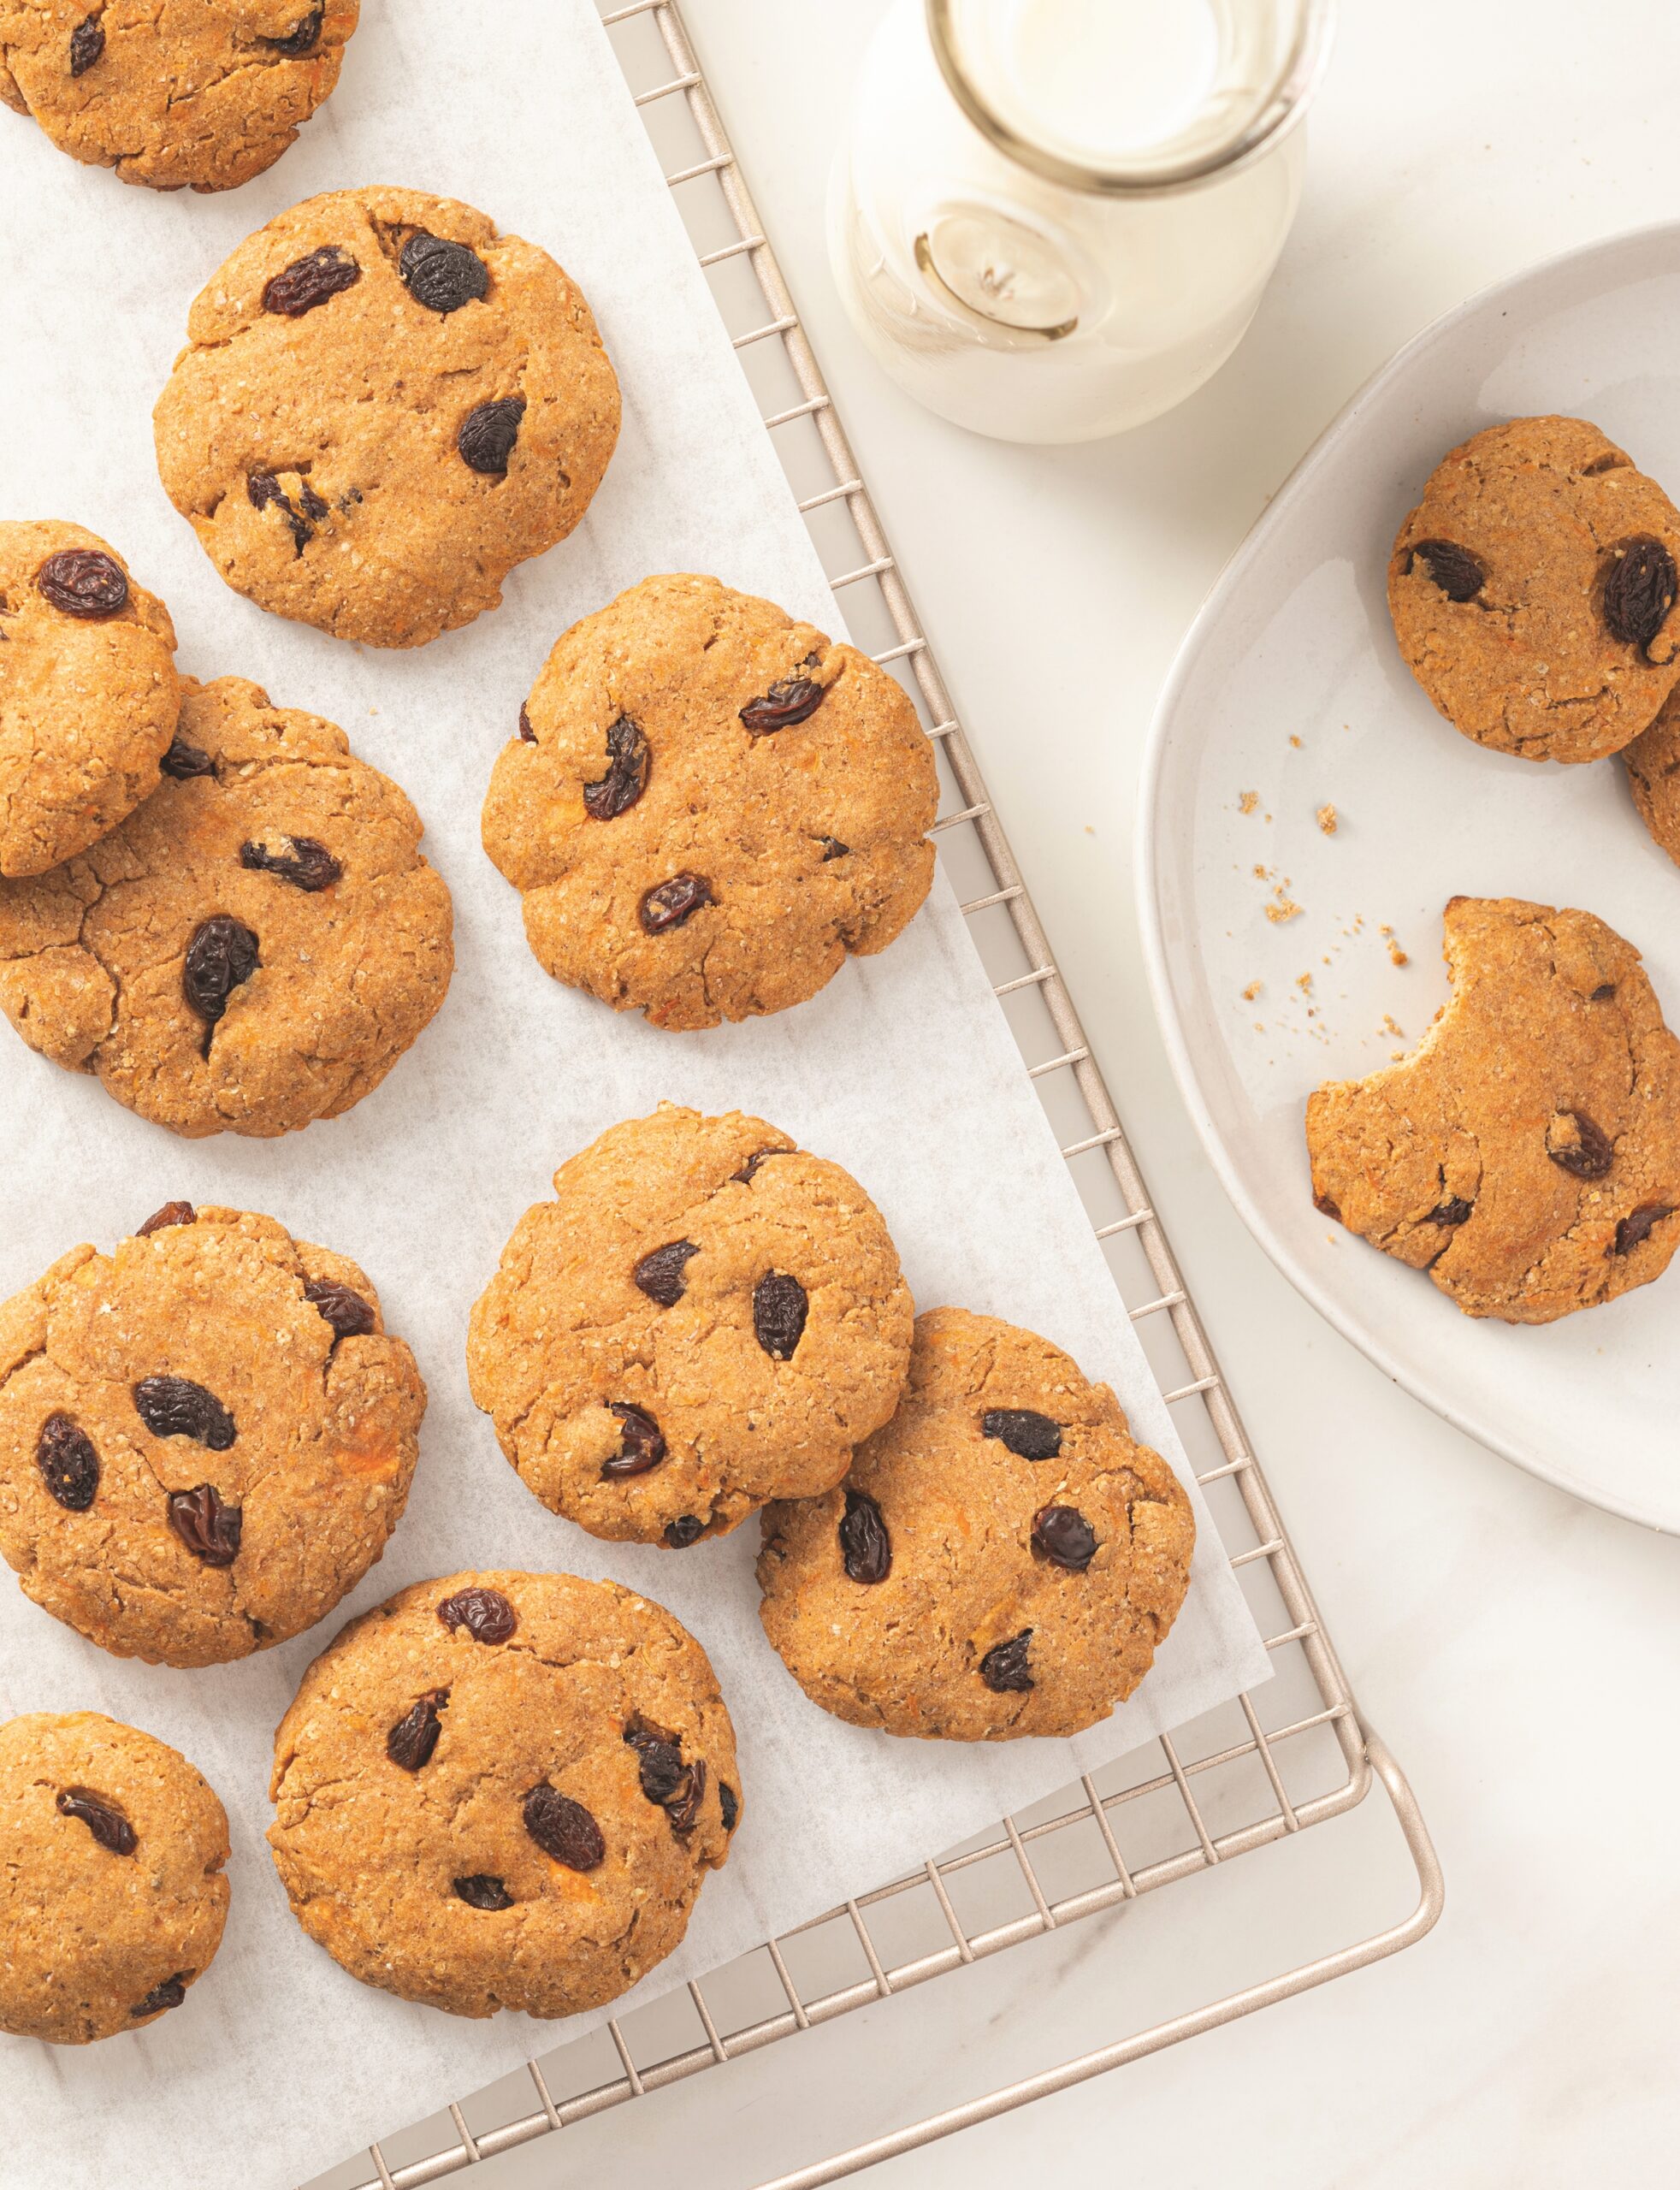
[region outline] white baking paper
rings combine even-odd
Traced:
[[[0,1033],[0,1113],[5,1126],[0,1296],[23,1286],[78,1240],[109,1246],[168,1198],[251,1206],[359,1259],[417,1354],[432,1395],[410,1509],[383,1560],[342,1608],[346,1617],[414,1579],[466,1567],[561,1567],[616,1578],[667,1602],[710,1650],[740,1733],[745,1817],[727,1871],[707,1881],[684,1948],[647,1982],[649,1993],[714,1966],[1267,1677],[1267,1661],[1204,1512],[1190,1599],[1141,1694],[1085,1738],[985,1748],[896,1742],[839,1724],[807,1703],[761,1637],[752,1572],[756,1528],[683,1555],[596,1542],[536,1504],[470,1403],[463,1359],[467,1312],[521,1210],[546,1193],[555,1165],[612,1122],[671,1099],[759,1113],[853,1170],[883,1209],[920,1305],[955,1301],[1037,1328],[1116,1387],[1137,1429],[1186,1471],[1173,1429],[946,885],[885,956],[848,966],[817,1000],[779,1018],[697,1035],[661,1033],[549,981],[524,945],[518,901],[480,850],[477,812],[491,766],[552,640],[570,623],[650,571],[705,570],[836,630],[837,613],[589,0],[509,0],[464,15],[457,0],[366,0],[337,94],[274,170],[234,194],[155,194],[69,162],[26,121],[0,114],[7,222],[0,330],[1,515],[74,518],[111,539],[175,613],[186,671],[252,676],[279,701],[328,715],[413,796],[457,908],[458,970],[441,1016],[381,1088],[348,1116],[277,1142],[175,1140]],[[157,482],[148,414],[181,340],[190,299],[245,233],[306,194],[376,181],[460,196],[555,252],[589,295],[624,385],[624,437],[589,519],[572,540],[512,576],[500,611],[414,654],[358,650],[263,614],[223,588]],[[151,1730],[184,1749],[216,1786],[233,1824],[233,1908],[221,1956],[177,2015],[83,2051],[0,2038],[0,2182],[72,2190],[282,2190],[589,2023],[464,2022],[359,1986],[295,1927],[263,1844],[271,1734],[305,1666],[340,1621],[240,1665],[190,1673],[115,1660],[28,1603],[0,1569],[0,1713],[92,1707]]]

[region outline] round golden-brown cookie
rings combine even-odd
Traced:
[[[781,1010],[814,995],[852,953],[873,954],[890,944],[919,909],[931,885],[938,785],[931,745],[902,686],[864,654],[711,577],[682,575],[648,578],[573,627],[556,643],[522,712],[520,734],[499,756],[482,814],[485,849],[523,897],[526,937],[548,973],[662,1027],[692,1029]]]
[[[1448,453],[1429,478],[1422,502],[1402,524],[1389,564],[1388,598],[1401,653],[1432,702],[1464,735],[1487,747],[1533,760],[1588,762],[1622,749],[1647,727],[1680,677],[1680,621],[1674,613],[1680,557],[1680,511],[1593,424],[1567,417],[1521,418],[1485,429]]]
[[[1106,1718],[1145,1676],[1186,1595],[1195,1531],[1189,1500],[1165,1461],[1134,1440],[1110,1388],[1089,1383],[1069,1358],[1045,1340],[997,1319],[945,1307],[918,1317],[908,1384],[894,1418],[859,1448],[844,1483],[821,1497],[766,1507],[758,1567],[761,1619],[769,1639],[810,1700],[842,1719],[901,1736],[967,1740],[1071,1735]]]
[[[731,1725],[706,1653],[665,1609],[615,1584],[554,1573],[467,1572],[413,1585],[349,1625],[310,1668],[276,1734],[271,1795],[278,1812],[268,1839],[299,1922],[352,1976],[409,1999],[478,2018],[507,2007],[547,2018],[571,2014],[616,1998],[680,1944],[707,1870],[723,1866],[742,1804]]]
[[[109,1257],[80,1246],[0,1309],[0,1550],[34,1601],[112,1654],[189,1667],[231,1660],[293,1637],[323,1617],[377,1560],[405,1505],[426,1393],[408,1346],[383,1329],[376,1294],[354,1263],[291,1235],[272,1218],[168,1203]]]
[[[1452,998],[1411,1058],[1359,1081],[1327,1082],[1307,1102],[1306,1137],[1316,1206],[1391,1256],[1421,1269],[1467,1314],[1528,1324],[1548,1323],[1656,1279],[1680,1245],[1680,1043],[1668,1029],[1636,950],[1592,914],[1513,900],[1458,897],[1445,908],[1445,952],[1453,986]]]
[[[317,196],[279,216],[238,246],[191,307],[188,343],[154,410],[157,454],[164,488],[227,583],[264,608],[342,637],[385,647],[418,646],[497,606],[508,571],[567,536],[583,516],[612,452],[620,417],[618,386],[584,297],[552,257],[455,200],[375,187]]]
[[[228,1903],[228,1833],[222,1806],[204,1779],[176,1750],[149,1735],[94,1712],[27,1714],[0,1725],[0,2032],[57,2043],[80,2045],[139,2027],[180,2004],[218,1950]]]
[[[180,688],[172,661],[176,636],[163,604],[133,583],[121,558],[99,537],[79,526],[55,521],[0,522],[0,876],[36,875],[81,851],[120,822],[159,783],[159,762],[173,736],[180,707]]]
[[[813,1497],[839,1481],[855,1444],[891,1416],[909,1358],[913,1306],[891,1240],[871,1200],[840,1166],[802,1151],[775,1128],[739,1112],[713,1118],[665,1103],[653,1116],[612,1127],[554,1175],[555,1199],[526,1210],[470,1322],[467,1362],[474,1400],[493,1418],[503,1451],[541,1501],[600,1537],[660,1542],[677,1549],[728,1530],[771,1497]]]
[[[57,146],[81,162],[113,168],[122,181],[165,190],[220,191],[239,186],[272,165],[336,85],[346,44],[357,26],[359,0],[0,0],[0,100],[36,120]]]
[[[85,854],[38,878],[0,882],[0,1005],[26,1042],[56,1064],[95,1074],[120,1103],[186,1138],[221,1132],[270,1137],[346,1111],[376,1086],[439,1009],[453,970],[453,914],[447,887],[419,853],[420,820],[398,786],[352,755],[343,731],[319,718],[275,707],[254,684],[224,678],[202,687],[186,679],[177,733],[162,763],[166,781],[131,816]]]
[[[1655,843],[1675,861],[1680,864],[1680,692],[1679,689],[1664,704],[1650,726],[1622,753],[1635,805]]]

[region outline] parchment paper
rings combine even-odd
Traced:
[[[757,1112],[852,1169],[883,1208],[920,1305],[956,1301],[1040,1329],[1116,1387],[1139,1433],[1188,1469],[946,885],[884,957],[848,966],[817,1000],[781,1017],[699,1035],[663,1034],[550,982],[524,947],[518,899],[481,853],[477,814],[492,762],[554,636],[648,572],[701,569],[838,630],[838,615],[589,0],[507,0],[465,15],[454,0],[366,0],[337,94],[274,170],[234,194],[155,194],[72,163],[25,121],[0,114],[7,217],[0,349],[4,515],[67,517],[109,536],[175,615],[186,671],[253,676],[280,701],[328,715],[413,796],[456,904],[458,966],[441,1016],[380,1089],[346,1118],[275,1142],[175,1140],[0,1032],[0,1115],[5,1123],[0,1297],[84,1238],[105,1248],[170,1197],[256,1208],[361,1260],[417,1355],[432,1395],[411,1502],[386,1557],[337,1614],[290,1645],[229,1667],[187,1673],[113,1660],[28,1603],[0,1568],[0,1712],[97,1708],[181,1747],[222,1794],[233,1824],[233,1908],[221,1956],[177,2015],[86,2050],[0,2039],[0,2182],[90,2190],[291,2185],[595,2021],[465,2022],[362,1988],[295,1927],[263,1847],[271,1735],[305,1666],[347,1617],[414,1579],[466,1566],[554,1567],[613,1577],[669,1604],[712,1653],[740,1733],[746,1814],[727,1871],[707,1881],[684,1948],[646,1982],[650,1992],[713,1967],[1266,1677],[1269,1666],[1198,1498],[1200,1537],[1190,1600],[1143,1691],[1109,1723],[1072,1743],[1027,1740],[994,1749],[895,1741],[843,1725],[807,1703],[761,1637],[752,1574],[757,1527],[683,1555],[598,1543],[540,1507],[509,1468],[467,1394],[465,1317],[515,1221],[566,1154],[661,1098]],[[262,613],[224,589],[157,482],[149,411],[183,338],[187,303],[235,243],[276,211],[312,192],[375,181],[458,195],[555,252],[590,296],[624,388],[624,438],[584,528],[511,579],[501,610],[414,654],[360,651]]]

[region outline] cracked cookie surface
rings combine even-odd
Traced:
[[[473,1398],[493,1418],[503,1452],[541,1501],[600,1537],[660,1542],[677,1549],[730,1530],[771,1497],[813,1497],[840,1480],[854,1445],[890,1417],[909,1359],[913,1307],[893,1246],[873,1203],[842,1167],[801,1150],[777,1128],[737,1112],[714,1118],[665,1103],[654,1115],[614,1126],[555,1174],[555,1199],[532,1206],[520,1220],[470,1320],[467,1358]]]
[[[706,1653],[665,1609],[615,1584],[556,1573],[467,1572],[413,1585],[349,1625],[310,1668],[275,1736],[270,1849],[298,1921],[352,1976],[411,2000],[479,2018],[508,2007],[547,2018],[572,2014],[617,1998],[679,1944],[707,1871],[724,1865],[742,1804],[731,1722]]]
[[[280,157],[336,84],[346,42],[357,26],[359,0],[0,0],[0,100],[34,119],[56,145],[82,163],[111,167],[123,181],[164,190],[219,191],[237,186],[263,171]]]
[[[918,1317],[908,1384],[894,1418],[859,1448],[845,1482],[823,1497],[766,1507],[758,1567],[761,1620],[771,1642],[810,1700],[843,1719],[901,1736],[968,1740],[1073,1734],[1103,1720],[1145,1678],[1184,1600],[1194,1541],[1194,1515],[1167,1462],[1133,1439],[1110,1388],[1087,1382],[1068,1356],[1039,1336],[997,1319],[944,1307]]]
[[[1621,753],[1634,802],[1653,839],[1677,864],[1680,864],[1680,690],[1664,704],[1653,724]]]
[[[221,1131],[269,1137],[344,1112],[375,1087],[437,1011],[453,970],[453,915],[447,887],[419,853],[420,820],[398,786],[352,755],[338,727],[299,711],[278,708],[251,682],[225,678],[202,687],[185,679],[180,721],[159,790],[90,850],[38,878],[0,882],[0,1005],[26,1042],[56,1064],[96,1074],[111,1095],[139,1115],[189,1138]]]
[[[279,216],[236,248],[192,305],[186,348],[153,411],[162,483],[227,583],[265,609],[346,638],[385,647],[416,647],[495,607],[509,570],[561,541],[583,518],[610,459],[620,419],[618,385],[584,297],[553,259],[460,202],[398,189],[372,188],[316,196]]]
[[[1494,749],[1533,759],[1586,763],[1620,749],[1646,729],[1680,677],[1680,618],[1674,610],[1680,515],[1660,488],[1595,427],[1577,418],[1547,417],[1512,420],[1479,433],[1446,456],[1399,532],[1388,567],[1388,599],[1401,654],[1433,704],[1463,735]]]
[[[0,1309],[0,1549],[33,1601],[112,1654],[187,1667],[228,1661],[291,1637],[321,1619],[376,1562],[405,1506],[426,1394],[410,1348],[383,1329],[376,1293],[354,1263],[291,1235],[266,1216],[168,1204],[151,1231],[121,1240],[109,1257],[82,1245]]]
[[[650,577],[571,628],[556,643],[523,710],[521,733],[498,758],[483,810],[487,853],[523,896],[526,938],[545,970],[622,1009],[642,1008],[658,1027],[693,1029],[782,1010],[817,993],[851,954],[884,950],[920,909],[932,882],[938,785],[931,744],[902,687],[865,655],[764,601],[698,575]]]
[[[228,1826],[221,1802],[197,1770],[173,1748],[142,1731],[93,1712],[24,1714],[0,1725],[0,2032],[62,2044],[83,2044],[139,2027],[177,2006],[216,1954],[229,1902]]]
[[[1667,1028],[1636,950],[1592,914],[1518,901],[1456,897],[1445,909],[1445,951],[1453,985],[1452,998],[1411,1058],[1360,1081],[1326,1083],[1309,1098],[1305,1129],[1318,1207],[1390,1255],[1422,1270],[1468,1315],[1545,1324],[1658,1278],[1680,1244],[1680,1044]]]

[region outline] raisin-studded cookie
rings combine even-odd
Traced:
[[[276,217],[234,251],[191,307],[188,343],[154,410],[156,445],[163,485],[227,583],[264,608],[348,639],[389,648],[420,645],[497,606],[508,571],[570,534],[587,510],[613,448],[620,416],[618,386],[584,298],[552,257],[458,201],[377,187],[318,196]]]
[[[226,678],[201,687],[186,679],[178,730],[162,762],[165,782],[123,824],[83,855],[36,879],[0,882],[0,1005],[26,1042],[56,1064],[96,1074],[118,1102],[182,1135],[275,1135],[345,1111],[376,1086],[438,1009],[453,970],[453,914],[447,886],[418,852],[421,821],[396,784],[351,755],[343,731],[320,718],[275,707],[254,684]]]
[[[1663,706],[1652,725],[1621,754],[1636,807],[1654,841],[1673,860],[1680,864],[1680,693],[1678,690]]]
[[[220,191],[239,186],[272,165],[336,85],[346,44],[357,26],[359,0],[0,0],[0,100],[36,120],[56,145],[81,162],[113,168],[122,181],[165,190]]]
[[[555,1197],[523,1216],[470,1323],[467,1363],[474,1400],[493,1418],[503,1451],[541,1501],[600,1537],[658,1542],[677,1549],[730,1530],[769,1498],[816,1496],[843,1475],[854,1445],[891,1416],[909,1359],[913,1306],[891,1240],[871,1199],[840,1166],[801,1150],[773,1127],[737,1112],[714,1118],[665,1103],[654,1116],[614,1126],[555,1174]]]
[[[214,1957],[221,1940],[229,1898],[228,1826],[222,1804],[204,1779],[176,1750],[147,1734],[93,1712],[25,1714],[0,1726],[0,2032],[62,2044],[82,2044],[134,2029],[178,2006]]]
[[[269,1217],[179,1202],[166,1204],[108,1257],[80,1246],[0,1309],[0,1550],[33,1601],[114,1654],[189,1667],[234,1660],[293,1637],[323,1617],[378,1560],[406,1501],[426,1393],[408,1346],[383,1329],[377,1298],[364,1273],[345,1258],[292,1237]]]
[[[908,1386],[893,1419],[860,1447],[844,1483],[821,1497],[766,1507],[758,1567],[763,1627],[810,1700],[843,1719],[897,1735],[966,1740],[1073,1734],[1105,1718],[1146,1675],[1186,1593],[1195,1521],[1183,1489],[1161,1456],[1134,1441],[1110,1388],[1088,1383],[1069,1357],[1043,1339],[999,1320],[946,1307],[918,1317]]]
[[[496,765],[482,816],[485,849],[523,897],[526,935],[548,973],[665,1028],[697,1028],[780,1010],[814,995],[852,953],[874,954],[896,938],[926,897],[934,862],[925,833],[935,815],[938,793],[931,745],[902,688],[863,654],[707,577],[651,577],[574,626],[558,641]]]
[[[1390,1255],[1421,1269],[1468,1315],[1544,1324],[1655,1279],[1680,1245],[1680,1044],[1667,1028],[1636,950],[1592,914],[1517,901],[1457,897],[1445,909],[1445,945],[1453,996],[1411,1058],[1358,1082],[1328,1082],[1309,1098],[1305,1128],[1316,1205]]]
[[[508,2007],[547,2018],[572,2014],[616,1998],[679,1944],[707,1871],[724,1865],[742,1806],[731,1725],[706,1653],[666,1610],[615,1584],[554,1573],[463,1573],[411,1586],[351,1624],[311,1666],[276,1734],[271,1794],[278,1814],[268,1838],[299,1923],[352,1976],[411,2000],[479,2018]]]
[[[1429,478],[1423,500],[1401,525],[1390,562],[1387,594],[1401,653],[1434,705],[1468,738],[1528,759],[1585,763],[1620,749],[1647,726],[1680,676],[1680,620],[1673,614],[1680,577],[1680,511],[1594,425],[1576,418],[1549,417],[1514,420],[1484,430],[1449,453]]]
[[[83,850],[121,821],[159,782],[159,762],[173,736],[180,708],[180,689],[173,665],[175,636],[164,605],[133,583],[122,559],[99,537],[73,524],[0,521],[0,877],[38,874]]]

